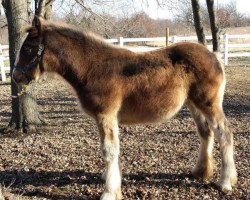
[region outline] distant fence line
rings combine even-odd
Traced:
[[[250,57],[250,49],[248,49],[248,52],[230,52],[230,49],[235,48],[250,48],[250,43],[245,43],[241,44],[237,43],[231,43],[230,44],[229,39],[249,39],[250,42],[250,34],[237,35],[233,35],[225,34],[220,36],[222,40],[221,48],[222,56],[225,65],[228,65],[228,59],[231,57]],[[142,38],[126,38],[120,37],[117,39],[107,39],[105,40],[109,43],[117,44],[121,47],[124,47],[136,52],[144,52],[158,49],[163,47],[164,46],[160,47],[140,46],[133,47],[129,46],[125,46],[125,44],[130,43],[151,42],[162,42],[166,45],[166,37],[162,37]],[[6,60],[10,60],[8,56],[3,54],[3,50],[4,51],[8,50],[9,46],[7,45],[1,45],[0,43],[0,67],[1,77],[2,81],[6,81],[6,71],[10,71],[10,66],[6,66]],[[175,43],[185,41],[197,41],[197,37],[195,36],[172,36],[168,38],[170,44],[171,43]],[[212,40],[212,36],[206,36],[206,40]],[[212,45],[207,45],[208,49],[212,49]]]
[[[250,48],[250,43],[237,44],[229,43],[229,39],[250,39],[250,34],[237,35],[233,35],[225,34],[220,36],[222,40],[221,48],[222,56],[225,65],[228,65],[228,61],[229,57],[250,57],[250,49],[249,52],[239,52],[235,53],[231,52],[230,54],[230,49],[235,48]],[[106,41],[110,43],[116,43],[120,45],[118,46],[124,47],[124,44],[127,43],[149,42],[162,42],[166,43],[166,37],[162,37],[142,38],[125,38],[121,37],[117,39],[107,39]],[[185,41],[197,41],[197,36],[173,36],[169,37],[169,43],[175,43]],[[148,51],[157,49],[163,47],[148,47],[144,46],[146,47],[125,47],[133,51]],[[206,40],[212,40],[212,36],[206,36]],[[208,49],[212,49],[212,45],[207,45]]]
[[[6,81],[6,71],[10,71],[10,67],[8,64],[7,66],[5,61],[9,60],[9,56],[7,54],[6,57],[3,53],[4,50],[8,50],[9,48],[9,46],[7,45],[1,45],[0,43],[0,67],[1,77],[2,81]]]

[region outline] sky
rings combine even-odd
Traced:
[[[129,9],[130,13],[130,14],[136,11],[141,10],[145,11],[151,18],[156,19],[160,18],[161,19],[166,19],[173,18],[173,13],[169,11],[168,11],[167,7],[165,7],[161,8],[157,5],[156,0],[129,0],[125,1],[127,5],[130,4],[131,6],[126,7],[122,6],[113,6],[114,10],[113,11],[111,10],[110,12],[110,5],[108,6],[109,12],[114,13],[112,14],[119,13],[124,13],[128,11]],[[234,0],[236,2],[238,11],[247,15],[250,16],[250,0]],[[67,3],[73,1],[71,0],[64,0],[65,3],[63,7],[61,4],[58,5],[54,5],[53,9],[56,13],[60,15],[59,13],[64,14],[68,12],[70,8]],[[224,4],[228,3],[233,0],[214,0],[215,1],[215,5],[217,5],[217,1],[220,4]],[[96,5],[96,7],[101,8],[101,10],[105,11],[105,6]],[[206,0],[200,0],[200,4],[205,4]],[[86,0],[86,2],[91,2],[91,0]],[[113,0],[114,4],[117,1]],[[55,1],[55,3],[58,2],[62,2],[60,1]],[[129,2],[134,2],[132,6],[131,3]]]
[[[160,9],[155,2],[155,0],[148,0],[148,6],[144,4],[143,6],[143,10],[152,18],[156,19],[159,18],[168,18],[173,15],[171,12],[166,10],[166,8]],[[250,0],[235,0],[236,2],[238,11],[247,15],[250,15]],[[213,0],[215,1],[215,5],[217,5],[217,1],[220,4],[225,4],[230,2],[232,0]],[[205,4],[206,1],[204,0],[200,0],[200,2],[201,4]],[[137,2],[139,2],[138,0]],[[139,3],[138,4],[139,6]]]

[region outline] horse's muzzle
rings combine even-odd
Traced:
[[[16,82],[14,83],[26,85],[27,84],[32,80],[31,77],[26,74],[20,67],[16,66],[15,66],[12,73],[12,79]]]

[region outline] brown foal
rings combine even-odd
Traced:
[[[99,130],[101,142],[101,148],[106,166],[104,175],[105,181],[105,190],[101,197],[102,200],[114,200],[121,199],[121,172],[119,166],[119,134],[118,123],[125,124],[148,123],[163,121],[173,117],[185,103],[190,111],[196,123],[201,142],[198,160],[192,171],[193,176],[208,180],[212,176],[213,170],[212,155],[214,134],[220,145],[222,165],[220,184],[223,191],[231,190],[238,180],[233,155],[233,136],[228,128],[222,106],[225,84],[225,77],[223,65],[219,61],[214,53],[209,52],[206,47],[195,43],[178,43],[162,49],[145,53],[137,53],[105,43],[104,40],[93,35],[61,23],[54,23],[35,17],[33,25],[26,30],[28,34],[20,50],[13,73],[13,79],[20,84],[27,84],[33,79],[38,79],[43,72],[54,72],[62,76],[75,90],[84,111],[95,119]]]

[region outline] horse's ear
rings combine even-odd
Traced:
[[[36,28],[38,31],[38,33],[41,33],[42,31],[42,25],[44,20],[40,17],[36,15],[35,14],[33,21],[32,22],[32,26]]]

